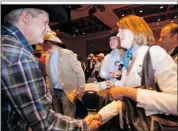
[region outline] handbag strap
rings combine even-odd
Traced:
[[[142,75],[141,84],[145,86],[145,88],[151,90],[155,90],[159,92],[161,92],[161,90],[160,90],[158,85],[156,84],[154,76],[154,72],[151,60],[150,51],[149,52],[150,48],[154,45],[150,46],[148,50],[145,55],[143,63],[142,71]],[[171,126],[174,125],[175,127],[175,124],[171,124],[175,122],[173,121],[177,121],[177,116],[171,115],[169,115],[169,117],[163,114],[159,115],[161,114],[152,116],[153,117],[157,116],[156,117],[155,121],[156,120],[161,123],[162,123],[162,124],[166,122],[167,124],[167,125]]]
[[[156,90],[158,91],[154,76],[154,72],[151,59],[150,52],[150,48],[154,45],[151,45],[147,51],[144,57],[142,69],[142,72],[141,85],[144,85],[146,89],[152,90]]]

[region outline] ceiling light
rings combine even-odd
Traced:
[[[57,33],[59,30],[60,29],[57,29]]]
[[[75,31],[78,32],[78,30]]]
[[[164,8],[162,7],[164,6],[160,6],[160,9]]]
[[[159,17],[157,21],[160,21]]]
[[[121,15],[124,16],[124,14]]]
[[[141,13],[144,11],[140,10],[140,14]]]
[[[75,34],[72,36],[77,36]]]
[[[177,17],[178,16],[174,16],[175,20]]]
[[[82,33],[85,34],[85,32]]]

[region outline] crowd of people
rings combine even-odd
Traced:
[[[144,110],[145,116],[150,119],[154,116],[162,115],[166,116],[165,120],[171,121],[172,124],[166,123],[167,125],[160,123],[160,130],[171,129],[175,130],[178,128],[177,119],[173,119],[178,117],[177,104],[177,59],[178,55],[177,44],[177,40],[178,28],[176,23],[172,23],[165,26],[161,29],[159,43],[156,44],[153,32],[145,20],[138,16],[133,15],[129,15],[122,18],[116,23],[118,31],[109,35],[110,38],[108,42],[112,51],[105,56],[102,52],[97,55],[90,54],[86,65],[75,53],[62,47],[63,43],[60,38],[58,38],[56,34],[52,32],[49,26],[49,16],[47,12],[40,9],[28,8],[12,10],[4,19],[5,23],[2,27],[1,42],[1,93],[2,97],[1,114],[1,127],[3,131],[25,131],[31,129],[35,131],[52,130],[58,131],[65,130],[79,130],[83,131],[88,130],[95,130],[97,129],[116,115],[120,115],[120,125],[122,129],[125,116],[122,112],[127,112],[128,107],[125,100],[127,98],[135,103],[136,109],[140,108]],[[75,115],[75,98],[78,97],[80,98],[85,90],[85,83],[93,76],[98,82],[105,81],[108,96],[112,102],[106,105],[95,114],[89,114],[83,119],[77,119]],[[147,79],[148,76],[143,73],[146,67],[151,68],[148,72],[153,74],[151,83],[153,80],[157,86],[156,90],[151,87],[143,86],[143,79]],[[43,55],[35,56],[31,45],[40,44],[44,51],[48,52],[45,58],[41,59]],[[144,63],[149,53],[150,64],[145,67]],[[148,128],[148,130],[155,130],[154,124]],[[146,88],[135,88],[142,86]]]

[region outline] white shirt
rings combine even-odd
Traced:
[[[95,59],[90,59],[90,68],[93,68],[93,64],[95,63],[94,60]]]
[[[159,113],[169,114],[176,115],[178,114],[177,107],[177,66],[174,62],[170,55],[167,54],[165,50],[158,46],[152,46],[150,50],[150,52],[155,78],[158,83],[159,87],[162,92],[151,91],[151,90],[138,89],[137,96],[137,106],[140,107],[144,108],[146,112],[146,115],[158,114]],[[123,86],[128,86],[133,87],[142,85],[141,84],[141,79],[140,75],[139,75],[142,69],[143,60],[146,52],[148,48],[147,46],[141,46],[136,56],[136,58],[131,70],[128,76],[127,75],[123,81]],[[109,104],[101,109],[98,113],[101,115],[104,122],[108,121],[111,118],[119,113],[119,109],[118,105],[119,101],[114,101]]]
[[[94,67],[94,71],[92,72],[99,71],[100,71],[101,63],[100,62],[96,62]]]

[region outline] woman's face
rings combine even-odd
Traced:
[[[121,38],[120,39],[120,41],[121,47],[122,47],[126,49],[128,49],[132,47],[133,39],[134,41],[134,36],[132,32],[128,29],[126,29],[118,28],[118,32],[117,37]]]

